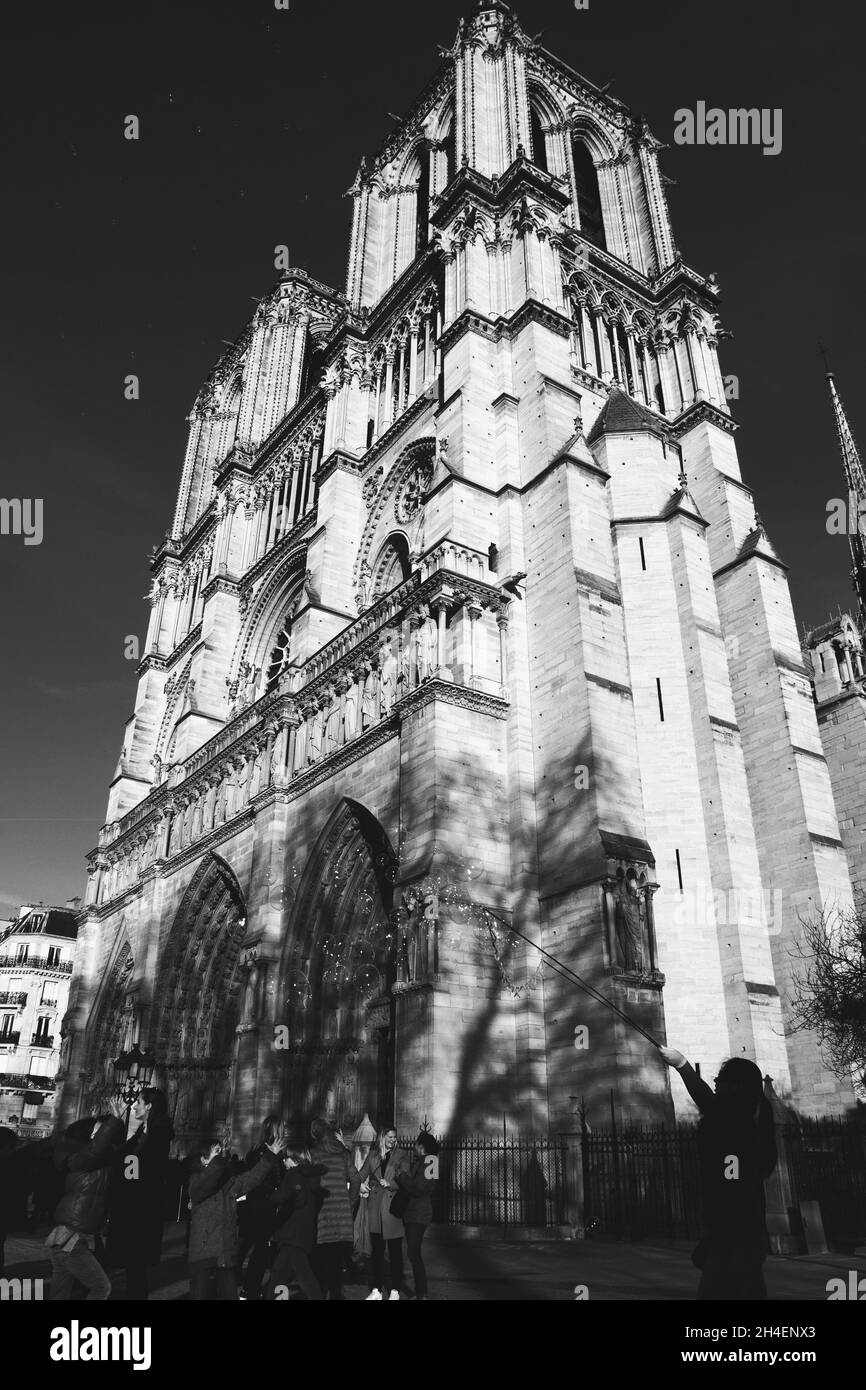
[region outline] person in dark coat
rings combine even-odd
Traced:
[[[687,1090],[700,1111],[699,1142],[704,1223],[704,1234],[692,1258],[702,1272],[697,1295],[698,1300],[765,1300],[767,1296],[762,1267],[768,1252],[764,1183],[776,1167],[777,1157],[772,1111],[763,1093],[762,1075],[756,1064],[742,1057],[725,1062],[715,1080],[715,1092],[697,1074],[682,1053],[672,1047],[659,1048],[666,1063],[679,1071]]]
[[[266,1196],[276,1222],[273,1235],[276,1252],[269,1284],[270,1297],[283,1299],[290,1283],[296,1282],[308,1301],[322,1301],[323,1295],[310,1263],[310,1256],[316,1240],[317,1212],[321,1178],[326,1172],[324,1165],[314,1165],[307,1150],[294,1150],[284,1156],[285,1173],[278,1188]]]
[[[237,1176],[232,1175],[231,1161],[222,1155],[221,1145],[215,1143],[207,1156],[202,1158],[200,1168],[189,1179],[189,1197],[191,1212],[188,1264],[191,1301],[207,1300],[211,1275],[215,1272],[218,1301],[237,1301],[238,1224],[237,1201],[278,1175],[280,1168],[279,1156],[286,1145],[286,1139],[279,1138],[266,1147],[254,1169]]]
[[[429,1301],[426,1272],[421,1253],[421,1248],[424,1234],[433,1217],[432,1203],[438,1184],[438,1160],[439,1146],[434,1136],[421,1130],[414,1146],[414,1155],[409,1172],[399,1172],[396,1177],[398,1186],[409,1194],[410,1199],[403,1217],[408,1257],[413,1271],[416,1301]]]
[[[274,1209],[268,1197],[280,1182],[282,1175],[278,1170],[270,1179],[256,1189],[239,1208],[239,1238],[238,1267],[242,1277],[244,1298],[254,1300],[261,1297],[264,1278],[270,1260]],[[279,1115],[271,1114],[264,1119],[257,1144],[248,1151],[244,1166],[246,1171],[251,1171],[281,1132],[281,1121]],[[247,1255],[249,1260],[243,1273]]]
[[[330,1124],[324,1119],[313,1120],[311,1132],[314,1143],[310,1154],[313,1164],[324,1168],[320,1185],[321,1199],[317,1218],[316,1245],[314,1252],[314,1267],[319,1284],[332,1301],[343,1299],[342,1276],[344,1259],[351,1250],[354,1235],[352,1205],[360,1190],[360,1180],[347,1148]]]
[[[15,1131],[7,1127],[0,1127],[0,1276],[4,1271],[4,1251],[6,1235],[22,1219],[22,1201],[20,1171],[20,1164],[13,1161],[18,1139]]]
[[[164,1094],[156,1088],[145,1087],[132,1109],[127,1136],[116,1167],[109,1204],[109,1257],[113,1264],[124,1267],[126,1272],[126,1299],[145,1301],[148,1296],[148,1266],[159,1264],[165,1215],[164,1206],[165,1187],[173,1129],[169,1118]]]
[[[55,1225],[45,1241],[52,1262],[51,1301],[67,1301],[79,1296],[76,1291],[83,1286],[87,1291],[86,1300],[107,1301],[112,1285],[95,1255],[96,1239],[105,1218],[113,1164],[124,1137],[123,1121],[116,1114],[96,1119],[82,1119],[70,1126],[56,1142],[55,1165],[64,1175],[64,1192],[54,1214]]]
[[[393,1126],[387,1126],[380,1133],[358,1174],[362,1184],[362,1195],[366,1190],[371,1248],[368,1301],[388,1300],[398,1302],[403,1281],[403,1255],[404,1222],[391,1213],[391,1202],[399,1189],[397,1179],[400,1172],[410,1172],[411,1157],[397,1146],[397,1134]],[[387,1248],[390,1283],[385,1285],[385,1254]]]

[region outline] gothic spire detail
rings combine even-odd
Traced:
[[[849,521],[848,536],[852,562],[851,578],[859,606],[858,618],[861,635],[866,636],[866,539],[860,528],[864,523],[860,520],[861,508],[866,515],[866,477],[857,446],[844,408],[835,385],[835,374],[829,369],[826,374],[829,386],[842,458],[843,469],[849,494],[848,501],[849,508],[854,508],[856,515],[854,520]]]

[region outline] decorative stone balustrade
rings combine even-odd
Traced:
[[[188,852],[198,854],[204,841],[221,838],[222,827],[251,811],[252,804],[270,791],[286,791],[295,780],[391,718],[402,702],[430,680],[461,686],[493,700],[501,711],[507,698],[506,642],[508,597],[480,577],[488,572],[486,555],[448,543],[427,555],[411,578],[362,615],[303,666],[287,672],[278,689],[249,706],[182,764],[155,768],[161,785],[120,821],[104,828],[91,860],[87,904],[101,907],[135,887],[150,867]]]

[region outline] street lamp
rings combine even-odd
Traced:
[[[128,1122],[132,1105],[138,1098],[142,1090],[150,1085],[157,1065],[156,1057],[148,1047],[142,1052],[137,1041],[129,1051],[122,1052],[112,1063],[116,1096],[126,1107],[126,1121]]]

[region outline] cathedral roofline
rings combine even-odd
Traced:
[[[586,439],[587,444],[591,445],[607,434],[629,434],[645,432],[666,440],[670,432],[668,423],[664,418],[637,402],[614,384]]]

